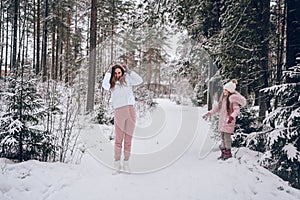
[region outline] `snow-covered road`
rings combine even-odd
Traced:
[[[300,191],[290,187],[286,182],[258,165],[259,154],[244,148],[239,149],[234,158],[224,162],[216,159],[219,155],[219,151],[209,151],[213,143],[209,138],[209,124],[201,118],[201,114],[205,112],[204,108],[185,107],[178,106],[167,100],[159,100],[159,109],[152,116],[152,122],[146,127],[141,126],[136,129],[132,152],[132,161],[131,166],[134,173],[129,175],[125,174],[112,175],[111,167],[113,155],[113,143],[106,138],[107,127],[85,123],[81,133],[82,139],[88,150],[83,156],[80,164],[46,163],[31,161],[15,164],[9,162],[5,159],[0,159],[0,200],[23,200],[27,199],[34,200],[126,200],[151,200],[155,199],[170,200],[176,199],[183,200],[195,200],[199,199],[210,200],[262,200],[296,200],[300,199]]]

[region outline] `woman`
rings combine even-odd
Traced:
[[[236,122],[236,118],[240,111],[240,106],[246,106],[246,99],[234,89],[236,89],[237,80],[234,79],[227,83],[223,87],[223,93],[217,106],[212,109],[206,113],[203,117],[205,119],[209,118],[212,115],[218,112],[220,113],[219,121],[218,126],[218,130],[221,135],[221,146],[220,144],[221,155],[218,159],[225,160],[232,157],[231,150],[232,143],[231,136],[234,132]]]
[[[132,136],[134,131],[136,120],[136,115],[134,107],[135,101],[132,86],[138,85],[143,82],[142,78],[136,73],[134,71],[130,71],[128,67],[123,64],[122,66],[118,65],[114,65],[105,75],[103,80],[102,87],[106,90],[110,90],[112,95],[112,105],[114,109],[114,115],[115,137],[115,145],[114,160],[115,158],[114,166],[118,173],[122,170],[129,173],[129,160],[131,149]],[[121,167],[121,161],[122,145],[124,141],[124,161]]]

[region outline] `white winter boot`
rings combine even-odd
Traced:
[[[114,167],[115,171],[114,174],[120,173],[121,171],[121,163],[119,159],[118,161],[114,161]]]
[[[129,165],[129,161],[128,160],[124,160],[123,165],[123,172],[130,174],[131,171]]]

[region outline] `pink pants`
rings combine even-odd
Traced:
[[[132,136],[134,131],[136,120],[136,115],[134,107],[131,105],[127,106],[125,106],[115,109],[114,119],[115,133],[115,154],[114,156],[116,161],[120,160],[121,156],[122,148],[123,140],[124,142],[124,160],[128,160],[130,156],[131,148]]]

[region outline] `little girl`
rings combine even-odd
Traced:
[[[218,130],[221,135],[221,146],[220,144],[221,155],[218,159],[225,160],[232,157],[231,150],[232,143],[231,136],[234,132],[236,122],[236,118],[240,111],[240,106],[246,106],[246,99],[239,93],[235,90],[236,88],[237,81],[238,80],[234,79],[227,83],[223,87],[223,93],[217,106],[203,115],[203,118],[206,119],[212,115],[218,112],[220,114],[218,126]]]

